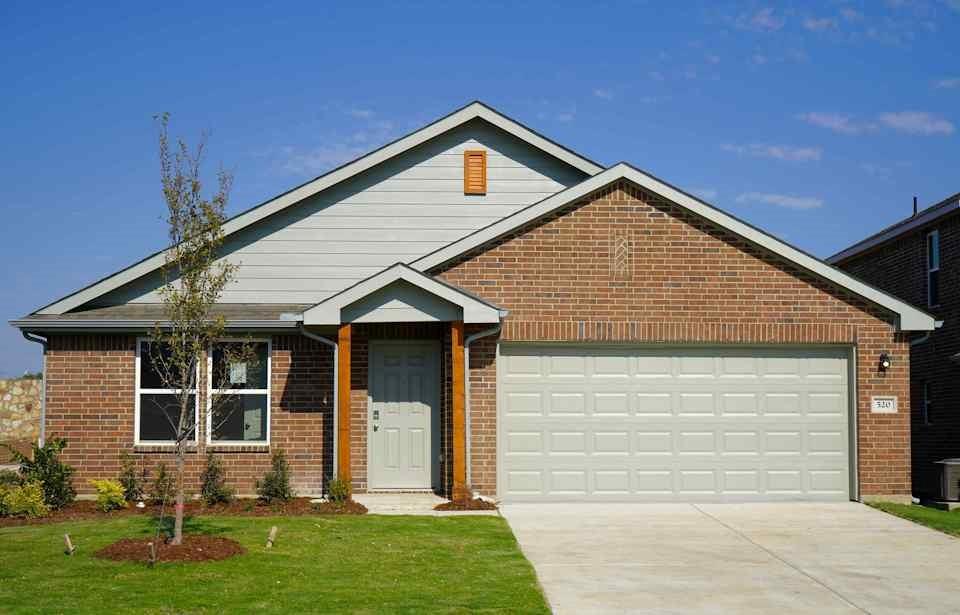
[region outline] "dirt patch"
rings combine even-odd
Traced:
[[[444,511],[467,511],[490,510],[498,510],[497,504],[478,498],[464,500],[444,502],[435,506],[433,510]]]
[[[174,545],[152,538],[122,539],[96,552],[95,557],[117,561],[126,561],[149,562],[150,558],[149,543],[153,542],[156,547],[157,560],[161,562],[189,562],[222,560],[247,552],[238,542],[224,537],[199,534],[186,534],[181,545]]]
[[[341,514],[355,515],[366,514],[367,510],[364,506],[351,500],[343,504],[325,503],[311,504],[311,498],[295,498],[289,501],[269,504],[252,499],[238,499],[226,504],[220,504],[209,507],[198,501],[188,502],[185,506],[185,515],[190,516],[216,515],[231,516],[295,516]],[[130,505],[126,508],[105,513],[96,508],[96,502],[83,500],[75,502],[61,510],[53,511],[47,517],[37,518],[0,517],[0,527],[43,524],[73,521],[109,519],[135,515],[156,517],[160,514],[161,506],[148,506],[143,509]],[[173,513],[173,505],[167,505],[163,513],[170,517]]]

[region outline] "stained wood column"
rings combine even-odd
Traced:
[[[338,367],[336,376],[338,387],[337,413],[338,421],[337,446],[338,455],[337,476],[349,482],[351,478],[351,354],[351,325],[348,323],[339,325],[338,336]]]
[[[469,498],[470,494],[466,482],[466,425],[465,402],[464,343],[464,322],[454,320],[451,325],[452,385],[452,404],[453,484],[452,495],[454,500]]]

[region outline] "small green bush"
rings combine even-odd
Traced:
[[[49,514],[50,509],[45,502],[43,488],[41,484],[35,481],[28,481],[18,486],[5,486],[0,489],[0,513],[7,516],[36,517],[43,517]]]
[[[282,449],[276,449],[271,456],[271,469],[264,475],[263,479],[256,482],[256,489],[259,499],[267,503],[278,501],[287,501],[295,497],[295,493],[290,484],[291,473]]]
[[[42,447],[35,444],[29,457],[8,446],[13,460],[20,464],[20,473],[24,480],[38,483],[42,486],[45,504],[52,509],[60,509],[71,503],[75,498],[76,494],[72,482],[74,468],[61,461],[60,454],[67,445],[67,440],[58,438],[51,438]]]
[[[97,492],[97,505],[100,510],[104,512],[126,507],[127,503],[124,494],[124,486],[119,482],[115,480],[91,480],[90,482],[95,488]]]
[[[0,470],[0,487],[9,486],[18,486],[22,484],[23,480],[18,472],[10,470]]]
[[[136,459],[126,451],[120,454],[121,469],[118,478],[119,483],[123,486],[124,493],[124,497],[127,502],[136,502],[143,499],[145,486],[148,479],[149,473],[146,467],[138,471]]]
[[[205,504],[209,506],[220,503],[229,503],[233,498],[234,492],[226,483],[226,473],[221,461],[211,451],[207,453],[206,461],[206,465],[201,475],[201,498]]]
[[[175,497],[175,477],[167,471],[166,464],[161,462],[157,467],[156,473],[152,483],[152,487],[150,495],[150,500],[156,505],[173,502]]]
[[[328,494],[330,502],[341,503],[348,501],[351,497],[352,488],[349,481],[339,478],[335,478],[328,481]]]

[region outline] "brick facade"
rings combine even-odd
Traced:
[[[907,337],[895,333],[887,314],[777,259],[680,207],[625,182],[618,182],[506,237],[431,273],[510,310],[500,340],[771,344],[834,343],[855,346],[857,359],[858,475],[863,496],[908,496],[910,492],[909,359]],[[472,370],[472,408],[474,422],[495,433],[495,370],[490,363]],[[474,487],[488,493],[495,492],[496,438],[474,433]],[[901,405],[899,414],[870,414],[871,395],[897,395]],[[886,350],[893,358],[893,368],[886,372],[878,371],[879,354]],[[489,341],[474,352],[491,352]]]
[[[68,445],[64,452],[65,461],[76,467],[75,486],[80,494],[92,493],[90,479],[114,478],[118,475],[120,452],[133,452],[142,466],[152,470],[161,462],[173,469],[173,456],[169,449],[156,446],[134,446],[136,338],[132,336],[80,335],[51,335],[47,358],[47,437],[67,437]],[[271,445],[285,450],[294,474],[294,487],[303,494],[321,493],[323,479],[332,473],[332,354],[329,348],[300,336],[274,336],[272,352],[271,404]],[[254,482],[270,467],[269,447],[251,446],[241,447],[213,447],[223,458],[230,484],[242,495],[254,494]],[[187,475],[189,489],[196,492],[206,450],[204,405],[201,399],[201,433],[198,445],[188,454]]]
[[[768,344],[841,344],[855,348],[857,360],[858,474],[864,496],[906,496],[910,494],[909,356],[906,336],[894,333],[891,316],[810,276],[676,206],[621,181],[436,271],[442,278],[510,310],[499,340]],[[121,336],[53,336],[48,357],[48,434],[71,438],[66,460],[79,467],[78,488],[89,493],[87,479],[116,476],[118,453],[133,445],[134,338]],[[315,493],[331,470],[332,432],[332,355],[329,349],[302,337],[274,337],[272,440],[288,452],[299,491]],[[451,469],[449,329],[444,325],[354,325],[351,363],[352,475],[356,491],[366,490],[368,346],[371,339],[441,339],[442,484],[449,492]],[[496,494],[496,336],[477,340],[470,350],[471,486],[482,494]],[[244,493],[251,493],[254,480],[265,471],[270,458],[265,450],[225,453],[230,480]],[[901,413],[890,415],[870,414],[870,395],[898,395]],[[894,357],[892,370],[880,373],[877,359],[884,350]],[[142,452],[140,457],[149,465],[164,457],[164,453]],[[201,456],[193,455],[189,470],[195,482]],[[471,325],[467,336],[485,328]]]
[[[949,359],[960,351],[960,327],[955,323],[960,311],[960,270],[955,266],[960,260],[960,215],[953,214],[893,239],[876,248],[843,261],[837,265],[866,281],[932,313],[945,323],[942,328],[931,333],[928,340],[911,347],[912,459],[914,490],[919,495],[933,495],[939,490],[939,468],[933,462],[946,458],[960,457],[960,415],[955,411],[960,405],[960,381],[957,377],[958,365]],[[935,229],[940,233],[940,307],[927,307],[926,234]],[[929,403],[927,417],[923,414],[924,384],[927,388]]]

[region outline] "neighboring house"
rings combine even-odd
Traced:
[[[244,494],[268,467],[270,447],[286,449],[300,493],[320,493],[331,474],[349,477],[356,491],[433,489],[448,495],[471,491],[512,501],[615,500],[643,501],[834,500],[910,496],[909,339],[934,328],[934,318],[625,163],[604,168],[478,102],[229,220],[224,255],[240,268],[220,307],[232,332],[261,339],[262,369],[247,373],[240,417],[211,434],[198,394],[199,443],[189,465],[195,477],[206,449],[222,453],[230,481]],[[46,337],[46,434],[68,436],[67,460],[78,467],[77,485],[88,492],[87,479],[116,475],[120,451],[133,450],[149,465],[169,455],[169,429],[153,409],[168,392],[154,388],[142,338],[163,314],[158,296],[160,253],[12,322],[26,333]]]
[[[940,468],[935,462],[942,459],[960,457],[960,322],[960,281],[957,266],[960,261],[960,193],[939,202],[851,246],[827,260],[833,264],[880,288],[928,311],[944,324],[928,336],[919,336],[911,346],[912,456],[914,491],[919,495],[936,495],[940,489]]]

